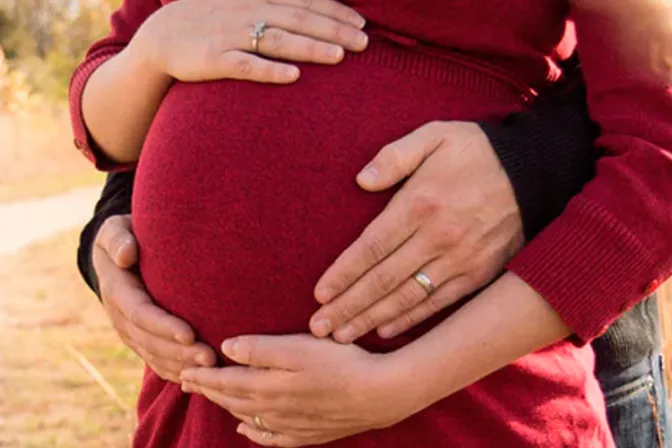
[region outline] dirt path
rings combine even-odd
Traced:
[[[0,256],[11,254],[32,243],[44,240],[66,230],[82,225],[89,220],[101,187],[93,187],[73,191],[55,196],[44,198],[0,205]]]

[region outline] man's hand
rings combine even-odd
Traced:
[[[131,230],[131,215],[109,217],[98,232],[92,251],[92,260],[99,282],[99,289],[104,306],[115,329],[125,344],[133,350],[162,378],[169,381],[179,382],[179,375],[185,367],[214,365],[216,360],[214,351],[205,344],[194,342],[195,338],[193,330],[183,321],[154,305],[139,278],[129,269],[137,263],[137,245]]]
[[[266,336],[253,335],[235,338],[224,342],[221,349],[225,355],[244,366],[186,369],[181,376],[184,391],[202,395],[224,408],[241,421],[237,431],[257,444],[268,446],[293,447],[322,444],[358,433],[391,426],[430,404],[425,399],[424,382],[418,380],[418,374],[407,364],[398,362],[394,354],[382,355],[371,354],[354,345],[342,345],[328,339],[317,339],[308,335]]]
[[[390,338],[403,332],[465,296],[484,286],[500,273],[504,265],[523,245],[522,221],[511,184],[486,136],[476,124],[456,122],[433,122],[382,149],[367,168],[360,173],[357,180],[361,187],[370,191],[384,190],[411,176],[384,210],[326,272],[315,287],[316,300],[325,305],[312,316],[310,324],[312,333],[321,338],[331,333],[338,342],[348,343],[377,327],[380,337]],[[428,297],[428,292],[413,276],[420,270],[434,283],[436,291]]]

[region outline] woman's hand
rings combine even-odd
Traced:
[[[226,356],[245,366],[185,369],[181,376],[184,391],[201,394],[226,409],[242,421],[237,431],[257,443],[267,446],[293,447],[320,444],[370,430],[389,426],[406,418],[429,404],[423,401],[424,392],[413,388],[422,386],[417,373],[413,373],[406,364],[396,363],[393,355],[373,355],[354,345],[342,345],[326,339],[319,339],[306,335],[284,336],[243,336],[224,342],[221,349]]]
[[[287,83],[295,81],[299,75],[298,67],[262,58],[251,53],[255,52],[278,59],[326,64],[335,64],[342,60],[345,50],[360,51],[366,48],[368,41],[366,34],[361,29],[366,22],[356,11],[333,0],[179,0],[171,3],[157,11],[142,25],[129,47],[144,62],[144,66],[181,81],[192,82],[231,78],[274,83]],[[251,34],[258,23],[266,23],[266,28],[255,49]]]
[[[326,272],[316,286],[316,298],[325,305],[311,318],[311,332],[322,338],[332,332],[336,341],[348,343],[377,327],[381,337],[392,337],[406,330],[485,285],[496,277],[510,258],[523,244],[522,224],[516,199],[509,179],[486,136],[476,123],[436,122],[428,124],[382,149],[368,168],[359,175],[358,183],[370,192],[385,189],[411,176],[384,210]],[[431,295],[413,276],[421,270],[432,282],[436,289]]]

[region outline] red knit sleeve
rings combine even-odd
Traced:
[[[124,170],[132,167],[134,165],[120,165],[110,162],[97,147],[86,127],[82,113],[82,96],[85,85],[93,72],[105,62],[124,49],[139,28],[161,5],[159,0],[125,0],[120,9],[111,16],[111,31],[107,36],[96,42],[90,47],[84,60],[77,68],[71,80],[69,94],[70,112],[74,136],[75,146],[101,170]]]
[[[525,247],[507,266],[543,296],[582,340],[587,342],[599,335],[621,314],[659,286],[672,272],[672,89],[636,72],[636,68],[625,68],[623,59],[619,57],[608,22],[577,12],[575,16],[579,50],[588,93],[588,103],[591,117],[601,127],[601,136],[595,144],[603,154],[598,163],[596,177],[570,203],[561,216]]]

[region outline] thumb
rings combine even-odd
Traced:
[[[248,335],[225,340],[221,347],[223,354],[232,360],[240,364],[261,368],[275,368],[296,371],[300,369],[303,364],[302,360],[309,356],[310,342],[317,341],[310,336],[300,335],[268,336],[262,335]]]
[[[423,126],[404,137],[382,148],[374,158],[357,176],[357,183],[364,189],[372,192],[384,190],[393,186],[403,180],[420,167],[424,161],[443,141],[441,137],[445,124],[436,122],[428,124]]]
[[[104,250],[118,267],[125,269],[130,267],[136,264],[138,258],[137,243],[133,234],[131,224],[132,224],[130,215],[119,215],[108,218],[101,227],[96,237],[96,244]]]

